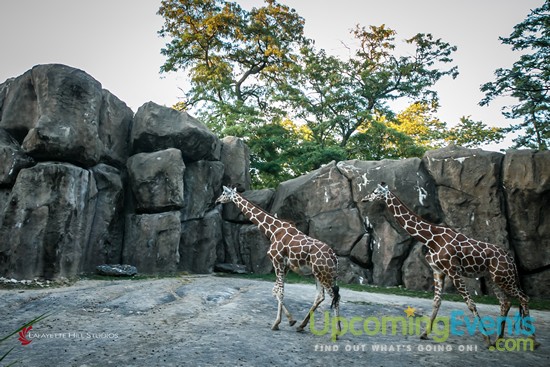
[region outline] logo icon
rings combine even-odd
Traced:
[[[32,330],[32,326],[28,326],[21,329],[20,333],[19,331],[19,336],[18,340],[20,341],[22,345],[27,345],[31,343],[33,341],[26,338],[30,330]]]

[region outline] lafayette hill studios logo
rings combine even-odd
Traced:
[[[20,332],[19,330],[19,335],[18,339],[21,343],[24,346],[29,344],[33,341],[27,338],[28,334],[32,329],[32,325],[28,325],[30,326],[24,327],[22,328]]]

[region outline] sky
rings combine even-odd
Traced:
[[[0,0],[0,83],[11,77],[17,77],[37,64],[60,63],[84,70],[135,111],[148,100],[169,107],[179,101],[187,84],[184,73],[159,74],[165,59],[159,52],[168,41],[157,36],[164,20],[157,13],[161,0]],[[306,36],[315,40],[317,47],[345,58],[349,52],[345,45],[354,45],[350,31],[357,24],[364,26],[384,24],[397,32],[396,38],[399,42],[418,33],[428,33],[458,47],[453,58],[461,74],[454,80],[449,77],[440,80],[435,87],[440,97],[440,108],[436,117],[452,126],[459,122],[460,117],[467,116],[491,126],[505,127],[513,123],[502,116],[501,107],[515,101],[501,97],[485,107],[477,105],[484,95],[479,89],[482,84],[494,80],[494,71],[498,68],[510,68],[520,55],[499,41],[499,36],[508,37],[514,26],[523,21],[532,10],[542,5],[544,0],[387,0],[278,0],[294,9],[306,20],[305,28]],[[264,5],[262,0],[236,0],[245,9]],[[500,144],[484,146],[486,150],[496,150],[508,147],[512,143],[508,140]]]

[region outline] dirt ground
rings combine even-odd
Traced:
[[[25,366],[256,366],[347,366],[351,365],[388,366],[542,366],[550,366],[550,312],[532,311],[537,338],[541,345],[537,350],[508,351],[488,350],[484,345],[481,334],[468,335],[466,323],[471,318],[464,303],[443,302],[439,315],[446,319],[458,312],[467,315],[454,330],[463,331],[463,336],[451,334],[443,341],[445,333],[441,331],[436,335],[440,340],[420,340],[413,325],[413,318],[430,314],[431,300],[341,290],[341,314],[348,331],[334,342],[331,337],[332,318],[325,326],[323,321],[331,303],[327,298],[314,318],[314,327],[299,333],[284,320],[279,331],[272,331],[270,327],[275,318],[276,303],[271,294],[272,284],[263,281],[211,276],[186,277],[140,280],[81,280],[70,286],[39,289],[0,289],[0,337],[5,335],[43,313],[50,313],[47,318],[35,324],[23,337],[31,343],[23,345],[16,334],[0,345],[0,356],[13,346],[13,352],[1,363]],[[315,296],[314,285],[288,284],[285,289],[285,300],[289,309],[299,321],[305,316]],[[409,322],[408,331],[387,329],[384,336],[382,328],[376,329],[376,321],[384,317]],[[522,348],[522,337],[515,335],[502,344],[502,349]],[[498,306],[479,305],[481,316],[498,317]],[[409,319],[403,310],[415,308],[415,316]],[[517,308],[511,310],[511,317],[517,312]],[[370,319],[367,328],[363,321]]]

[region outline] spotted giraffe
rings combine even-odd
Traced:
[[[485,331],[475,304],[466,287],[462,277],[477,278],[485,276],[492,286],[499,300],[501,314],[498,339],[503,338],[506,320],[511,304],[508,297],[518,298],[520,303],[520,316],[529,317],[529,310],[528,306],[529,298],[520,288],[518,272],[513,258],[503,249],[495,245],[469,238],[463,234],[452,229],[427,222],[413,212],[394,194],[390,191],[385,183],[381,183],[371,194],[365,197],[363,201],[383,200],[399,224],[414,238],[427,246],[428,252],[426,258],[434,273],[434,293],[433,308],[429,323],[420,338],[427,339],[441,304],[441,293],[445,276],[449,277],[465,301],[469,309],[480,322],[481,328]],[[493,346],[487,333],[483,331],[484,339],[488,346]],[[535,334],[532,335],[535,347],[539,345],[535,340]]]
[[[261,208],[247,200],[235,190],[224,186],[222,195],[217,199],[215,203],[224,203],[233,202],[243,213],[246,217],[258,226],[271,243],[270,247],[267,253],[273,264],[276,276],[276,281],[272,292],[278,303],[277,317],[272,326],[272,330],[278,330],[283,310],[292,327],[296,322],[284,304],[284,279],[289,270],[304,275],[313,274],[316,280],[317,292],[313,305],[297,329],[297,331],[302,331],[309,321],[311,315],[323,301],[325,297],[325,289],[332,299],[331,307],[334,311],[334,317],[339,318],[339,288],[336,283],[338,259],[333,250],[326,244],[303,233],[290,223],[279,219],[271,215]],[[341,330],[339,320],[337,330]]]

